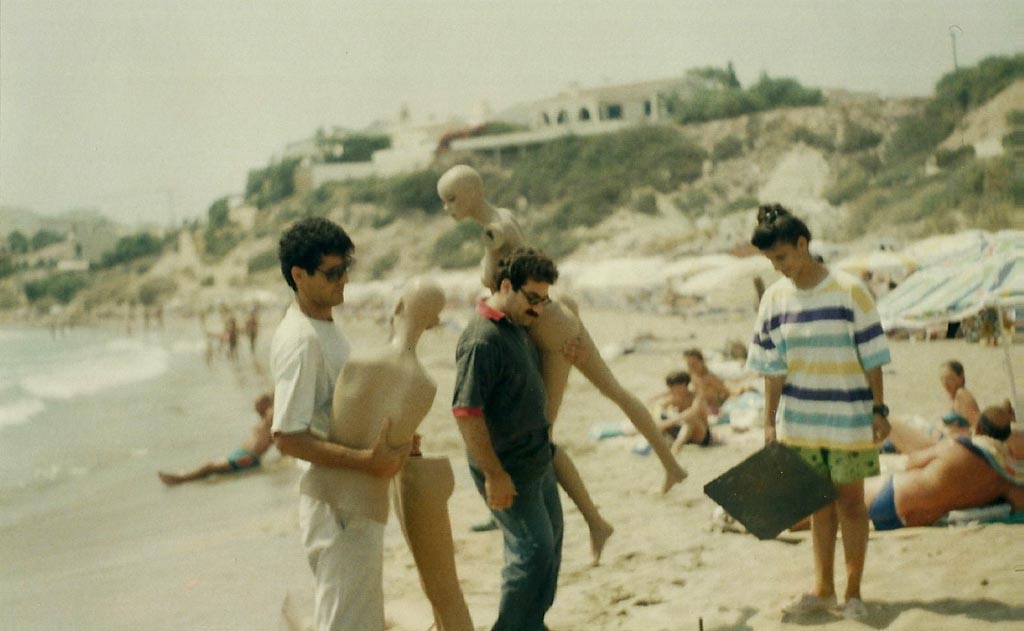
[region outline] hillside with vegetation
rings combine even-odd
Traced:
[[[59,272],[47,265],[23,266],[33,234],[3,235],[9,245],[0,262],[0,310],[27,306],[37,312],[68,303],[79,313],[115,303],[163,304],[176,298],[183,303],[226,292],[281,285],[275,252],[276,239],[287,224],[304,216],[327,216],[347,227],[357,245],[356,281],[401,277],[431,269],[459,269],[475,265],[480,258],[479,227],[472,223],[454,224],[442,211],[435,189],[437,179],[450,165],[466,161],[482,173],[490,201],[514,210],[532,242],[560,259],[598,260],[615,256],[679,255],[732,250],[745,244],[757,203],[778,200],[808,218],[817,238],[835,243],[881,237],[906,240],[968,228],[992,230],[1024,227],[1024,182],[1011,147],[1022,147],[1020,110],[1024,109],[1024,55],[991,58],[942,77],[931,98],[899,99],[808,89],[791,80],[765,77],[744,89],[730,67],[693,70],[709,82],[707,88],[686,100],[665,94],[673,122],[640,126],[608,135],[560,138],[510,163],[499,164],[471,155],[441,151],[431,168],[401,176],[329,183],[309,191],[296,186],[297,160],[281,161],[251,171],[245,189],[246,221],[238,220],[227,199],[214,200],[206,217],[158,238],[144,233],[123,236],[85,272]]]

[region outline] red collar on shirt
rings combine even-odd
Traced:
[[[481,298],[478,302],[476,308],[477,313],[490,320],[497,322],[507,318],[506,314],[494,308],[487,304],[485,299]]]

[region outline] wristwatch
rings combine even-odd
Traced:
[[[889,408],[886,404],[882,403],[873,405],[872,410],[873,415],[880,415],[886,418],[888,418],[890,412]]]

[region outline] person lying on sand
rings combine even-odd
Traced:
[[[201,479],[213,474],[233,473],[255,468],[260,466],[260,459],[268,450],[273,442],[270,429],[273,417],[273,392],[260,395],[255,402],[255,409],[260,418],[253,427],[248,437],[241,446],[224,459],[214,460],[188,471],[176,473],[158,472],[160,480],[170,486],[190,481]]]
[[[891,530],[906,527],[929,526],[951,511],[982,507],[1000,501],[1008,502],[1014,512],[1024,510],[1024,472],[998,463],[1011,462],[1006,440],[1010,435],[1015,412],[1007,400],[1001,405],[988,407],[980,415],[973,438],[958,436],[909,455],[906,470],[890,476],[876,476],[865,481],[864,501],[875,530]],[[790,529],[799,530],[807,528],[806,519]]]
[[[980,416],[973,438],[958,436],[908,456],[907,469],[886,479],[876,477],[865,488],[865,502],[876,530],[887,530],[910,526],[930,525],[950,511],[984,506],[1000,500],[1008,501],[1015,512],[1024,510],[1024,479],[1010,480],[999,472],[989,460],[989,454],[1007,450],[1004,442],[1010,435],[1014,412],[1008,401],[1002,405],[987,407]]]

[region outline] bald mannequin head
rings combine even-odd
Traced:
[[[406,286],[399,301],[396,305],[393,313],[395,326],[405,328],[407,332],[416,334],[439,325],[439,315],[445,306],[446,300],[444,292],[436,282],[426,278],[418,277],[410,281]]]
[[[976,431],[979,435],[984,435],[1000,441],[1004,441],[1011,435],[1011,425],[1015,417],[1014,411],[1009,401],[1005,401],[1002,405],[988,407],[983,410],[979,419]]]
[[[467,218],[481,218],[481,210],[485,207],[482,178],[476,170],[466,165],[456,165],[444,173],[438,181],[437,190],[446,212],[457,221]]]

